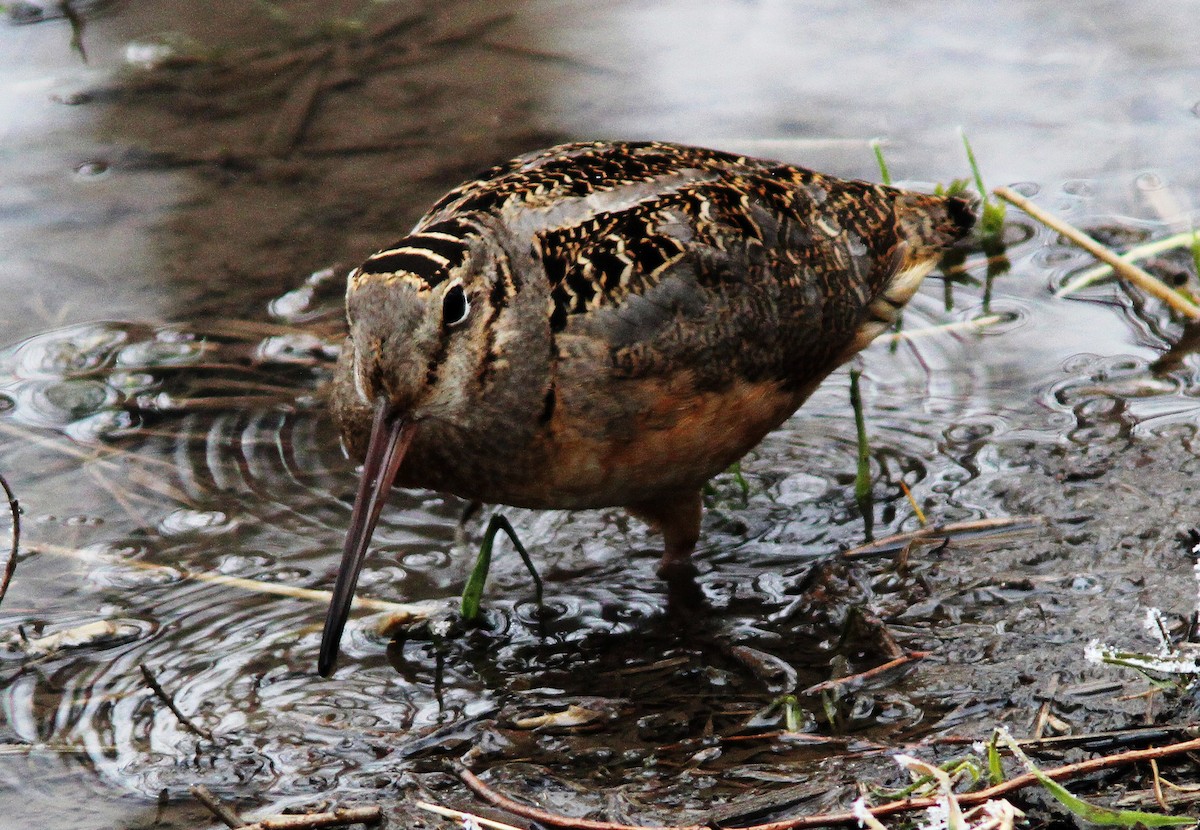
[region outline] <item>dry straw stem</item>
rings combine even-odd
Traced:
[[[1112,267],[1115,273],[1151,295],[1161,300],[1192,320],[1200,320],[1200,308],[1143,269],[1124,259],[1080,230],[1038,207],[1025,197],[1007,187],[999,187],[994,190],[994,194],[1024,211],[1030,216],[1060,234]]]
[[[1121,261],[1136,262],[1166,251],[1190,246],[1195,238],[1195,232],[1188,231],[1133,247],[1120,256]],[[1054,293],[1056,298],[1063,298],[1079,290],[1112,273],[1113,268],[1105,263],[1086,270]]]
[[[382,809],[377,805],[352,808],[340,808],[330,812],[299,814],[283,814],[261,818],[253,822],[247,822],[224,804],[203,785],[189,787],[192,795],[225,824],[234,830],[311,830],[355,824],[378,824],[382,819]]]
[[[302,599],[325,604],[330,603],[332,595],[329,591],[303,588],[222,574],[188,570],[178,567],[170,567],[107,555],[97,552],[44,543],[33,546],[34,551],[72,558],[80,561],[157,572],[165,572],[184,579],[231,587],[251,592]],[[353,604],[355,608],[386,612],[412,619],[423,619],[442,606],[392,602],[364,597],[356,597]]]
[[[1044,518],[1036,516],[1018,516],[1016,517],[1001,517],[946,524],[938,523],[924,526],[914,531],[891,535],[858,547],[842,551],[841,557],[847,559],[856,559],[885,554],[901,548],[910,542],[923,539],[944,539],[959,534],[964,534],[1023,529],[1043,522]]]
[[[474,822],[475,825],[491,828],[495,830],[524,830],[513,825],[497,821],[478,815],[450,808],[424,801],[416,801],[415,806],[421,809],[459,822],[464,828],[470,826],[469,822]]]
[[[461,768],[458,773],[466,785],[484,800],[513,814],[549,825],[587,830],[707,830],[707,825],[663,826],[628,825],[563,816],[517,802],[492,789],[467,769]],[[1086,775],[1100,770],[1200,751],[1200,737],[1167,746],[1126,752],[1044,770],[1042,775],[1058,781]],[[856,824],[860,819],[851,811],[818,814],[745,827],[739,830],[794,830],[804,828]],[[1040,786],[1039,777],[1031,773],[1027,773],[979,791],[957,794],[957,802],[963,806],[972,806],[1033,786]],[[873,816],[878,817],[923,810],[936,806],[940,798],[928,797],[902,799],[867,808]]]
[[[38,753],[89,756],[92,751],[90,747],[65,744],[48,744],[42,743],[28,744],[0,743],[0,756],[19,755],[32,755]],[[116,748],[109,745],[103,745],[98,748],[105,752],[116,753]]]

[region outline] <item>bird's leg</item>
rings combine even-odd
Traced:
[[[520,541],[512,525],[502,514],[497,513],[492,515],[487,527],[474,568],[464,589],[461,602],[461,613],[465,622],[473,622],[478,618],[480,600],[490,567],[495,537],[501,531],[507,535],[527,568],[534,582],[536,600],[540,610],[543,605],[543,583],[527,551]]]
[[[482,502],[475,500],[467,503],[460,516],[459,523],[460,528],[464,526],[479,513],[482,507]]]
[[[650,501],[630,505],[627,509],[630,514],[645,521],[664,535],[664,553],[657,570],[659,576],[669,580],[694,576],[697,571],[691,557],[699,537],[702,507],[700,490],[667,495]]]
[[[455,546],[465,546],[468,540],[468,524],[480,511],[482,507],[482,502],[478,501],[469,501],[460,516],[455,532]]]

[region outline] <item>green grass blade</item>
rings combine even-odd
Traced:
[[[1138,825],[1149,827],[1182,826],[1196,823],[1196,818],[1185,816],[1174,816],[1131,810],[1116,810],[1092,804],[1072,794],[1063,786],[1046,775],[1021,749],[1007,732],[1001,731],[996,735],[1037,779],[1049,793],[1075,815],[1088,822],[1104,826],[1134,827]]]
[[[741,470],[740,461],[736,461],[728,468],[727,472],[731,474],[734,481],[738,487],[742,498],[743,506],[748,506],[749,496],[749,485]]]
[[[980,226],[984,235],[999,236],[1003,230],[1003,224],[1006,213],[1006,203],[990,200],[977,160],[965,131],[960,126],[959,131],[976,187],[982,200],[982,215],[980,221]]]
[[[985,204],[989,201],[988,196],[988,192],[983,181],[981,173],[974,152],[964,129],[960,128],[959,132],[966,154],[969,166],[978,192],[984,200]]]
[[[992,738],[987,745],[987,757],[989,784],[995,786],[1004,782],[1005,778],[999,751],[997,745],[997,734],[993,734]]]
[[[821,705],[829,727],[832,733],[837,734],[841,733],[841,721],[835,699],[832,693],[828,691],[821,691]]]
[[[892,179],[885,159],[883,153],[880,139],[872,139],[871,144],[878,165],[880,170],[881,180],[884,185],[889,186],[892,184]]]
[[[463,620],[468,623],[475,622],[479,616],[482,595],[489,572],[495,536],[495,532],[490,525],[481,545],[473,570],[464,588],[461,600],[460,609]]]
[[[850,392],[852,407],[854,412],[857,440],[857,462],[855,482],[855,496],[861,505],[870,499],[871,491],[870,465],[869,463],[870,451],[863,410],[859,382],[861,371],[856,369],[850,369]]]
[[[489,571],[496,535],[503,530],[514,546],[534,581],[536,601],[540,609],[543,603],[544,589],[543,583],[527,551],[517,536],[512,526],[503,515],[494,514],[488,523],[473,570],[464,588],[460,605],[460,611],[464,622],[471,623],[479,618],[482,597]]]
[[[796,733],[801,732],[804,724],[803,712],[795,695],[788,695],[783,697],[781,702],[784,710],[786,731],[790,733]]]

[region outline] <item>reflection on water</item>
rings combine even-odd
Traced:
[[[161,793],[176,824],[194,826],[186,787],[203,782],[224,796],[280,806],[336,799],[382,800],[404,817],[406,798],[459,793],[442,762],[464,756],[515,789],[541,779],[556,809],[603,809],[649,818],[812,776],[842,751],[951,733],[977,734],[1034,706],[1025,677],[1079,669],[1040,623],[1051,609],[1080,631],[1105,630],[1149,595],[1190,603],[1186,567],[1162,556],[1185,512],[1196,422],[1194,332],[1108,281],[1060,301],[1049,296],[1091,260],[1011,211],[1003,274],[998,252],[974,249],[925,285],[903,316],[906,339],[876,344],[862,359],[878,535],[918,526],[901,483],[935,522],[1036,513],[1049,519],[1042,535],[912,552],[908,564],[829,562],[830,553],[860,543],[863,523],[852,495],[855,435],[841,371],[795,417],[710,490],[699,562],[710,614],[686,624],[666,616],[664,589],[653,576],[658,541],[617,510],[569,514],[506,510],[547,580],[547,608],[536,609],[522,564],[502,547],[488,585],[485,627],[457,631],[444,616],[385,637],[369,615],[352,622],[335,679],[314,675],[322,602],[267,592],[266,587],[329,588],[356,481],[325,415],[320,391],[338,351],[341,280],[347,264],[399,236],[427,202],[478,166],[561,134],[648,136],[720,144],[856,175],[874,175],[867,139],[882,134],[896,173],[946,179],[964,174],[953,126],[967,123],[989,180],[1025,179],[1021,191],[1118,247],[1165,235],[1190,216],[1195,73],[1149,23],[1096,30],[1069,7],[1048,21],[1041,4],[1013,3],[982,19],[968,2],[918,10],[910,4],[614,4],[382,5],[368,38],[392,62],[337,57],[347,28],[311,31],[298,3],[271,20],[232,1],[193,20],[176,4],[138,4],[89,21],[89,67],[48,60],[66,42],[52,24],[0,30],[0,38],[42,62],[5,71],[25,84],[0,92],[7,114],[35,87],[41,119],[3,125],[0,276],[11,299],[0,318],[0,468],[24,505],[22,562],[0,613],[1,779],[20,801],[3,809],[47,826],[131,826],[153,820]],[[460,503],[419,491],[395,494],[384,514],[360,593],[402,602],[451,599],[461,590],[481,524],[459,530]],[[923,670],[849,692],[828,711],[806,697],[799,735],[783,735],[778,695],[888,659],[877,618],[905,648],[933,651]],[[196,54],[155,76],[112,72],[126,42],[179,29],[181,44],[232,43],[208,64]],[[291,156],[259,152],[315,64],[329,73]],[[271,62],[270,83],[238,90],[229,55]],[[213,740],[192,733],[146,688],[142,664]],[[528,726],[572,703],[581,724]],[[84,824],[61,805],[84,796],[99,806]],[[1190,258],[1172,253],[1151,267],[1191,275]],[[932,329],[995,314],[984,329]],[[104,140],[86,134],[90,117],[108,118]],[[1102,589],[1108,605],[1098,610],[1081,599]]]

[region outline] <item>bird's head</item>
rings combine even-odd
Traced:
[[[351,455],[360,456],[363,447],[355,432],[363,409],[373,409],[380,400],[408,420],[417,421],[430,417],[451,417],[462,404],[461,391],[479,356],[477,348],[483,334],[489,285],[497,278],[479,234],[453,236],[445,231],[427,230],[413,235],[376,254],[349,275],[346,302],[349,333],[341,366],[339,392],[352,398],[352,405],[336,410]]]
[[[423,421],[432,419],[455,420],[467,412],[466,390],[484,355],[485,308],[497,295],[489,288],[498,278],[496,257],[488,255],[486,241],[477,229],[458,220],[429,226],[374,255],[349,275],[346,302],[349,331],[334,383],[334,411],[348,452],[364,464],[334,593],[325,621],[318,671],[327,677],[332,671],[358,577],[372,533],[405,454]]]

